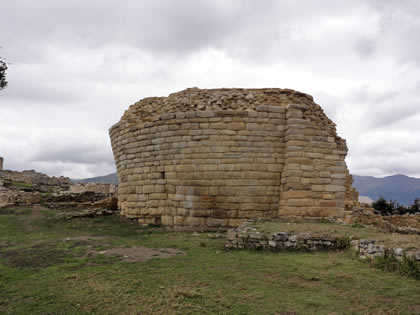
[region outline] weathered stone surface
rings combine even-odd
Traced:
[[[119,207],[123,215],[145,222],[156,216],[155,221],[170,226],[196,226],[216,228],[224,228],[237,225],[247,219],[280,217],[287,218],[323,217],[342,218],[357,204],[357,193],[351,186],[352,181],[344,161],[347,150],[346,141],[337,136],[335,125],[309,95],[288,89],[225,89],[203,90],[193,88],[163,97],[146,98],[131,106],[109,131],[120,184],[118,193]]]
[[[348,243],[344,242],[338,242],[336,237],[332,236],[312,236],[308,233],[302,233],[295,235],[289,235],[285,232],[276,232],[268,234],[263,232],[256,231],[255,228],[250,227],[251,221],[247,221],[238,227],[234,229],[229,230],[227,236],[227,241],[225,245],[226,249],[245,249],[254,250],[259,249],[283,251],[284,250],[310,251],[321,250],[337,250],[346,248]]]
[[[69,178],[61,176],[62,177],[51,177],[41,173],[36,172],[33,170],[20,171],[2,170],[0,168],[0,177],[7,185],[7,182],[16,182],[23,183],[31,185],[35,185],[39,187],[45,186],[48,191],[54,190],[59,191],[68,189],[72,184]]]
[[[51,177],[47,175],[33,171],[18,171],[2,170],[0,173],[0,208],[11,206],[27,206],[42,205],[53,209],[74,210],[88,210],[90,211],[77,214],[77,216],[91,215],[94,213],[99,214],[103,210],[107,210],[114,211],[118,209],[116,194],[116,186],[111,184],[91,183],[84,184],[84,183],[73,184],[68,177]],[[91,212],[96,209],[98,212]],[[103,214],[109,213],[105,211]]]
[[[381,257],[387,254],[387,255],[396,257],[398,260],[402,260],[403,258],[410,259],[416,261],[420,261],[420,250],[415,250],[405,249],[400,247],[394,248],[387,248],[386,246],[377,244],[375,240],[367,239],[362,239],[358,241],[356,239],[352,244],[353,248],[357,251],[359,258],[364,259],[373,259],[377,257]]]

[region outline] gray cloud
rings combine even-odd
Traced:
[[[33,168],[55,175],[78,177],[101,175],[114,170],[107,130],[123,113],[128,106],[143,97],[164,95],[192,86],[205,88],[220,87],[289,87],[312,94],[326,112],[338,125],[339,134],[348,140],[350,170],[356,174],[387,175],[397,172],[420,177],[418,141],[420,135],[419,90],[420,56],[416,38],[420,30],[420,3],[416,1],[358,0],[345,3],[333,0],[309,1],[268,0],[258,1],[208,0],[104,1],[44,1],[14,0],[1,5],[5,13],[0,22],[0,54],[12,62],[8,73],[9,87],[0,92],[0,154],[6,157],[5,167],[19,169]]]

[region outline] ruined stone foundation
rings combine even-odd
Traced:
[[[351,186],[352,180],[345,163],[347,148],[345,140],[337,136],[335,125],[309,95],[288,89],[222,89],[204,90],[192,88],[164,97],[145,98],[131,106],[124,114],[119,122],[109,129],[119,179],[118,202],[122,214],[145,223],[152,223],[178,227],[235,227],[249,218],[343,218],[357,202],[357,194]]]

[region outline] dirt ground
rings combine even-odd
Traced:
[[[96,251],[94,250],[88,251],[88,255],[96,255],[115,256],[120,256],[124,262],[125,261],[129,262],[146,261],[152,259],[157,259],[168,258],[179,255],[186,255],[186,253],[180,250],[169,248],[162,248],[154,249],[146,247],[140,246],[134,246],[132,247],[115,247],[108,250],[100,251]]]
[[[50,240],[47,242],[33,241],[31,245],[20,248],[10,249],[6,251],[2,250],[13,246],[9,244],[0,243],[0,258],[3,258],[7,266],[11,267],[26,268],[43,268],[64,262],[67,259],[90,258],[103,256],[116,258],[117,260],[131,262],[142,262],[153,259],[167,259],[176,256],[187,254],[183,251],[171,248],[151,248],[143,246],[112,246],[110,237],[102,236],[96,236],[83,235],[79,236],[68,237],[58,240]],[[43,212],[46,208],[34,206],[30,211],[17,211],[13,209],[2,209],[0,214],[10,214],[19,215],[21,223],[28,234],[34,232],[37,228],[34,224],[37,220],[41,220],[44,216]],[[74,251],[75,248],[82,249]]]
[[[112,247],[108,249],[104,250],[96,250],[91,248],[98,245],[102,245],[106,244],[107,237],[82,236],[70,237],[62,240],[66,242],[71,242],[78,246],[83,245],[90,249],[86,253],[86,257],[98,256],[96,255],[115,256],[120,257],[124,261],[131,262],[135,262],[139,261],[143,262],[152,259],[165,259],[180,255],[186,255],[186,253],[180,250],[171,248],[151,248],[143,246],[121,247]]]

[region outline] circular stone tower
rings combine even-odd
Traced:
[[[237,226],[245,220],[255,218],[325,218],[330,217],[341,218],[350,202],[347,196],[352,196],[351,179],[344,160],[347,152],[346,141],[337,136],[335,125],[309,95],[289,89],[218,89],[206,90],[192,88],[164,97],[145,98],[131,106],[124,114],[119,122],[110,128],[110,136],[119,179],[118,202],[122,214],[145,223],[161,224],[166,226],[215,228]]]

